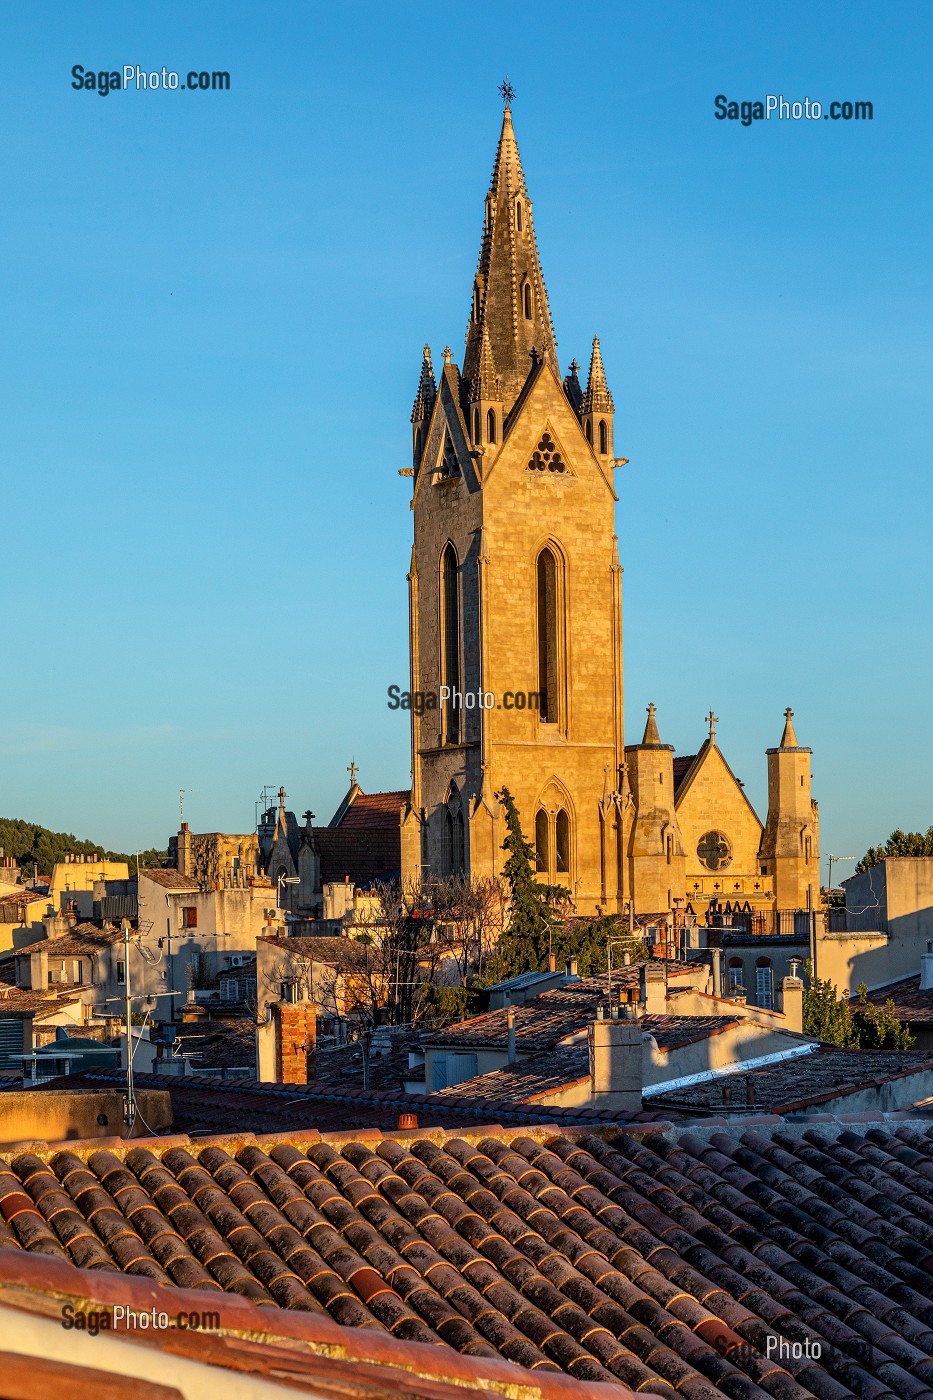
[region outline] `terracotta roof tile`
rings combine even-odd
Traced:
[[[432,1046],[503,1047],[508,1044],[508,1013],[513,1010],[517,1049],[526,1053],[550,1049],[566,1036],[583,1031],[594,1017],[596,1006],[610,994],[610,980],[607,974],[577,979],[511,1008],[500,1008],[454,1024],[425,1037],[425,1044]],[[611,981],[611,990],[638,983],[640,966],[634,964],[613,971]],[[687,976],[696,971],[685,964],[670,961],[667,965],[669,977]],[[690,1018],[694,1023],[717,1018]],[[686,1018],[668,1018],[673,1022]]]
[[[694,1112],[722,1109],[724,1088],[732,1094],[727,1110],[730,1114],[742,1111],[747,1105],[746,1086],[750,1083],[755,1091],[751,1106],[756,1113],[766,1108],[781,1116],[847,1097],[869,1086],[887,1083],[903,1075],[916,1074],[928,1069],[933,1073],[933,1052],[870,1050],[848,1050],[820,1044],[814,1051],[788,1062],[778,1062],[751,1069],[742,1069],[667,1093],[659,1093],[651,1099],[654,1105]]]
[[[264,1304],[264,1309],[364,1332],[492,1363],[497,1355],[527,1368],[689,1400],[927,1399],[933,1391],[933,1127],[885,1123],[864,1134],[829,1124],[794,1132],[787,1126],[577,1131],[539,1125],[525,1129],[255,1138],[244,1132],[213,1142],[149,1139],[101,1149],[94,1143],[0,1155],[0,1209],[8,1232],[0,1240],[0,1286],[5,1262],[21,1252],[45,1252],[93,1272],[137,1272],[149,1283],[187,1282]]]
[[[166,889],[182,892],[197,893],[201,887],[194,877],[184,875],[176,869],[166,868],[142,868],[139,873],[144,877]]]

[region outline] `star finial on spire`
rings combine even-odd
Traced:
[[[710,741],[715,741],[715,727],[718,722],[718,718],[711,709],[706,719],[707,719],[709,726],[709,735]]]
[[[449,365],[451,361],[452,355],[452,351],[448,344],[448,346],[445,346],[443,353],[445,365]]]
[[[516,95],[515,89],[509,80],[507,73],[505,79],[498,87],[498,91],[503,100],[504,104],[505,110],[510,110],[511,103]]]

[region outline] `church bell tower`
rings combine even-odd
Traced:
[[[414,541],[409,579],[412,713],[412,799],[403,827],[403,873],[496,875],[502,870],[505,824],[496,793],[507,786],[515,799],[542,880],[567,886],[580,913],[621,909],[628,881],[622,826],[625,806],[620,562],[614,520],[614,409],[598,340],[594,338],[587,387],[582,388],[575,360],[563,380],[535,235],[534,216],[513,127],[510,88],[504,84],[505,108],[490,186],[483,205],[481,250],[472,287],[462,371],[447,348],[436,375],[426,346],[412,418]]]

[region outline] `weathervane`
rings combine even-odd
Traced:
[[[507,74],[504,81],[498,87],[498,91],[503,99],[506,109],[508,110],[516,94]]]

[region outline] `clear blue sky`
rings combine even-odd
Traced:
[[[714,705],[723,750],[761,810],[767,745],[778,742],[785,704],[795,707],[800,743],[812,745],[825,852],[857,855],[893,828],[932,822],[933,652],[930,642],[931,255],[931,4],[801,3],[425,4],[39,3],[0,16],[3,314],[0,494],[5,661],[0,697],[0,811],[124,848],[163,842],[177,826],[179,786],[194,829],[248,830],[262,784],[285,784],[296,808],[330,819],[355,755],[366,789],[408,785],[408,724],[385,707],[385,686],[407,679],[408,482],[409,418],[423,341],[461,353],[506,70],[518,91],[514,112],[562,361],[585,357],[597,331],[617,409],[616,448],[632,462],[619,476],[629,742],[639,740],[647,701],[655,701],[663,739],[693,752]],[[229,93],[75,92],[75,63],[88,68],[229,69]],[[729,99],[872,100],[875,121],[717,122],[713,102]]]

